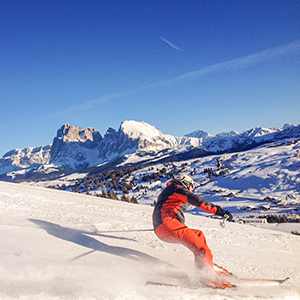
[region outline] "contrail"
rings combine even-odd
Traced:
[[[57,115],[75,110],[89,109],[95,106],[95,105],[132,95],[137,92],[150,89],[157,87],[162,87],[174,84],[183,81],[194,80],[202,76],[219,72],[246,67],[246,66],[251,65],[289,54],[295,53],[299,52],[300,48],[300,41],[296,41],[291,43],[284,46],[269,49],[265,50],[246,56],[223,62],[211,65],[198,70],[183,74],[177,77],[162,81],[155,82],[151,84],[132,90],[127,91],[113,94],[101,97],[100,98],[87,101],[81,104],[69,107],[52,115],[52,117]],[[180,51],[180,49],[161,37],[160,38],[174,48]]]
[[[219,63],[211,65],[195,71],[190,72],[168,80],[153,83],[143,88],[148,88],[156,86],[160,86],[172,84],[180,81],[197,79],[201,76],[228,70],[241,68],[268,60],[278,57],[283,56],[290,53],[297,53],[300,49],[300,41],[295,41],[295,42],[279,47],[265,50],[243,57],[238,58],[224,62]]]
[[[177,46],[170,42],[165,38],[160,36],[159,38],[163,41],[169,45],[174,49],[180,51],[184,51],[178,47]]]

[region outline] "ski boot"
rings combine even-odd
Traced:
[[[218,282],[214,281],[209,281],[205,282],[206,285],[210,287],[219,289],[234,288],[235,286],[230,283],[231,282],[225,281]]]
[[[232,275],[231,273],[224,268],[219,266],[215,264],[213,264],[213,272],[217,274],[217,275],[228,276]]]

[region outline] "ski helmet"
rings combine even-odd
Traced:
[[[178,182],[184,187],[188,189],[190,189],[189,188],[191,184],[194,189],[196,185],[196,184],[192,178],[191,176],[184,172],[179,172],[173,176],[174,180]]]

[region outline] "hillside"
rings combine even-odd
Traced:
[[[240,276],[273,278],[290,276],[292,278],[282,286],[252,285],[243,285],[235,290],[214,290],[206,288],[195,290],[164,287],[144,286],[147,280],[166,280],[175,272],[169,265],[170,263],[180,270],[185,270],[193,274],[193,256],[183,246],[163,243],[150,231],[144,231],[152,228],[151,220],[152,208],[144,205],[137,205],[60,191],[0,182],[0,241],[1,245],[0,280],[0,299],[65,299],[145,299],[169,300],[180,299],[192,300],[197,299],[299,299],[300,266],[299,255],[300,239],[294,235],[229,222],[225,228],[219,227],[219,221],[189,214],[186,219],[189,226],[201,229],[205,232],[208,243],[214,254],[214,261]]]
[[[186,219],[189,226],[202,229],[214,254],[215,262],[224,266],[239,276],[276,278],[289,276],[292,278],[282,286],[242,286],[236,290],[217,291],[208,289],[194,290],[149,286],[144,286],[147,280],[166,279],[164,275],[173,275],[169,263],[182,270],[193,270],[193,256],[183,246],[163,243],[150,231],[144,231],[152,228],[151,219],[152,208],[144,205],[135,205],[121,202],[35,187],[30,187],[0,182],[0,226],[1,257],[0,280],[1,284],[0,295],[1,299],[164,299],[224,299],[297,299],[299,292],[298,284],[300,277],[299,251],[300,241],[297,236],[233,223],[227,224],[225,228],[219,227],[219,221],[189,214]]]
[[[104,197],[110,197],[112,190],[119,200],[128,201],[137,200],[139,204],[153,205],[162,189],[175,172],[182,170],[191,174],[197,184],[195,192],[209,201],[215,202],[231,211],[237,218],[264,217],[275,215],[287,217],[295,221],[300,212],[300,141],[287,140],[283,142],[276,142],[260,146],[254,149],[246,151],[216,155],[182,161],[159,164],[143,167],[131,168],[90,175],[86,173],[64,176],[57,180],[38,182],[31,181],[22,184],[36,185]],[[202,211],[193,208],[193,214],[207,215]]]

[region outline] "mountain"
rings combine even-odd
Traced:
[[[0,160],[0,174],[4,174],[9,172],[16,171],[24,169],[38,165],[48,164],[50,160],[50,156],[51,144],[46,146],[36,147],[31,147],[20,149],[15,149],[7,152]]]
[[[83,169],[89,166],[91,162],[95,161],[97,158],[97,150],[95,149],[102,139],[101,134],[96,130],[92,128],[84,128],[68,125],[70,124],[65,124],[58,130],[57,135],[54,139],[53,142],[50,153],[50,163],[63,168],[70,169],[74,169],[78,170]]]
[[[0,180],[33,179],[41,179],[60,176],[65,173],[80,172],[93,173],[114,168],[167,161],[177,161],[214,154],[229,152],[234,152],[251,149],[262,144],[285,139],[300,139],[300,125],[286,125],[281,129],[268,129],[259,127],[245,131],[241,133],[234,131],[213,136],[201,130],[196,131],[183,137],[177,137],[165,134],[155,127],[142,121],[123,121],[117,131],[110,127],[103,137],[95,128],[83,128],[66,124],[61,127],[54,138],[52,144],[34,148],[15,149],[8,152],[0,159]]]
[[[194,131],[190,133],[185,135],[187,137],[203,138],[211,137],[212,136],[208,133],[202,130],[198,130]]]
[[[287,125],[281,129],[269,129],[258,127],[240,133],[233,131],[229,133],[222,133],[212,137],[204,140],[202,146],[210,151],[217,153],[232,152],[247,150],[251,149],[255,147],[263,144],[285,139],[300,139],[300,125]]]

